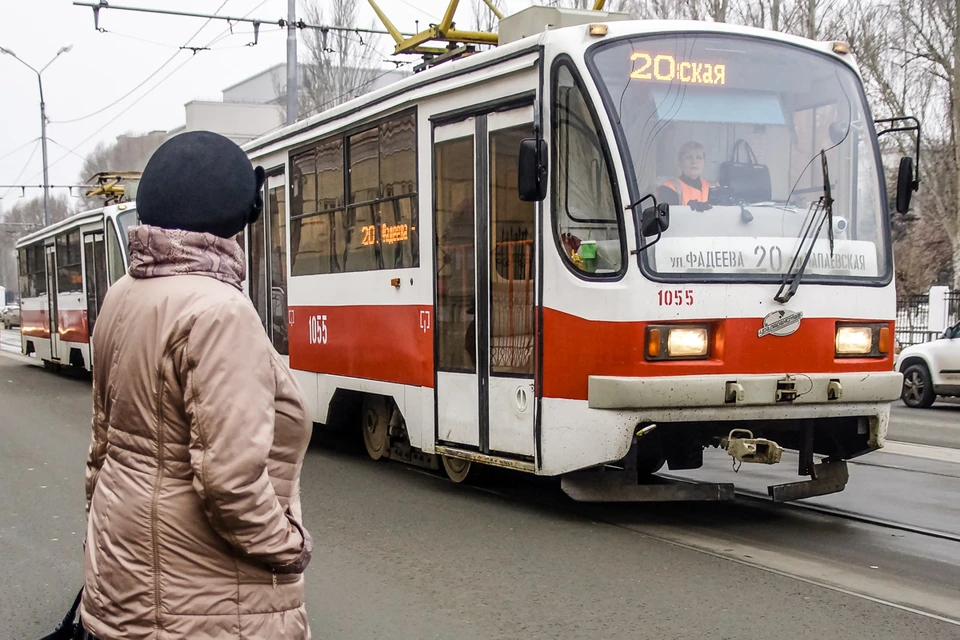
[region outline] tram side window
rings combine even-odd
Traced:
[[[18,254],[19,270],[19,283],[21,299],[35,297],[46,293],[46,276],[43,261],[43,248],[41,244],[20,249]]]
[[[419,266],[418,214],[416,184],[416,131],[415,116],[409,113],[343,138],[339,137],[322,141],[316,147],[292,157],[291,196],[291,244],[292,276],[414,267]]]
[[[38,244],[28,248],[29,266],[30,272],[31,288],[35,296],[45,295],[48,291],[45,256],[45,249],[43,244]]]
[[[58,293],[82,291],[82,277],[80,232],[77,230],[56,236],[56,245],[58,272]]]
[[[106,223],[107,239],[107,259],[110,286],[126,274],[123,256],[114,223],[108,219]]]
[[[291,157],[291,201],[290,205],[291,227],[291,276],[331,273],[340,269],[335,268],[334,232],[333,217],[343,208],[343,167],[342,138],[321,142],[317,147]],[[320,191],[324,195],[318,199]]]
[[[579,83],[566,65],[560,65],[554,73],[553,101],[554,175],[552,180],[554,227],[560,247],[568,263],[582,275],[611,275],[620,272],[623,262],[623,250],[620,232],[620,212],[616,201],[613,177],[598,133],[601,127],[591,113],[587,99]]]

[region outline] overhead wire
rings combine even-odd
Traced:
[[[0,161],[4,160],[9,157],[15,154],[21,150],[28,146],[32,143],[34,143],[40,140],[39,136],[38,138],[33,139],[14,149],[8,153],[3,156],[0,156]]]
[[[18,184],[23,175],[26,171],[34,157],[41,141],[38,139],[34,141],[34,146],[27,160],[24,164],[16,178],[11,183],[12,186]],[[0,197],[1,200],[6,197],[14,187],[10,186]]]
[[[47,138],[48,142],[51,142],[71,154],[83,160],[87,159],[64,145],[53,139],[48,136]]]
[[[337,102],[364,87],[392,73],[396,72],[396,69],[388,69],[370,79],[334,97],[306,112],[300,117],[307,117],[315,114],[327,107]],[[412,64],[412,61],[406,61],[402,66]]]
[[[48,169],[58,164],[65,159],[71,154],[75,154],[77,150],[109,126],[135,106],[144,98],[161,85],[168,79],[193,59],[193,56],[187,58],[159,81],[155,85],[145,92],[121,111],[71,149],[67,149],[67,153],[48,165]]]
[[[155,70],[151,73],[142,81],[122,96],[105,106],[95,111],[80,117],[63,120],[50,120],[50,124],[70,124],[94,117],[115,106],[137,91],[155,77],[177,57],[183,48],[177,46],[177,50]],[[183,46],[188,46],[193,39],[197,37],[202,30],[213,20],[209,17],[204,23],[186,42]],[[225,0],[215,12],[215,14],[222,10],[231,0]]]
[[[133,40],[139,43],[144,43],[170,49],[180,50],[180,46],[148,39],[138,36],[126,34],[111,30],[108,30],[100,27],[99,32],[122,38]]]
[[[92,133],[71,149],[67,149],[68,153],[63,155],[52,163],[48,165],[48,169],[58,164],[70,154],[75,152],[82,146],[102,131],[113,123],[161,85],[184,66],[190,62],[195,56],[190,56],[125,108],[115,115],[102,126]],[[186,43],[188,45],[213,18],[209,18],[204,24]],[[265,4],[268,0],[262,0],[259,4],[249,11],[244,17],[255,11]],[[230,0],[226,0],[217,11],[219,12]],[[218,38],[225,33],[230,32],[230,27],[218,36]],[[139,87],[146,83],[145,80]],[[150,76],[155,76],[156,72]]]

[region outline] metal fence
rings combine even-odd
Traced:
[[[930,328],[930,294],[898,297],[896,325],[896,338],[899,345],[905,347],[933,340],[941,335],[943,328]],[[943,300],[944,310],[945,326],[951,326],[960,320],[960,290],[947,292]]]
[[[951,326],[960,320],[960,290],[947,292],[945,302],[947,308],[946,313],[948,326]]]

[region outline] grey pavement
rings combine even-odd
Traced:
[[[834,638],[958,638],[960,627],[907,609],[918,609],[954,618],[960,609],[960,546],[950,543],[791,509],[752,504],[623,505],[615,507],[574,504],[564,499],[552,480],[494,471],[480,487],[461,486],[397,463],[375,463],[352,451],[313,446],[303,467],[304,514],[317,546],[307,578],[308,606],[315,638],[713,638],[760,639],[819,635]],[[87,380],[70,379],[0,354],[0,557],[5,575],[0,587],[0,626],[10,638],[34,638],[50,631],[69,603],[82,576],[83,472],[89,437],[90,386]],[[918,474],[906,473],[900,492],[910,496]]]

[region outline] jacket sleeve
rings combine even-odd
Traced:
[[[309,561],[311,549],[310,536],[292,514],[281,507],[268,474],[267,462],[273,441],[276,383],[271,363],[270,346],[256,313],[248,301],[237,300],[219,304],[199,316],[189,333],[182,359],[185,409],[191,424],[190,453],[194,487],[201,497],[207,517],[215,530],[236,549],[276,572],[300,573]]]
[[[89,513],[92,499],[98,477],[106,456],[107,434],[107,421],[104,411],[105,404],[102,397],[104,386],[102,382],[98,382],[97,376],[95,371],[93,382],[93,410],[91,424],[92,430],[91,441],[88,453],[85,477],[86,512]]]

